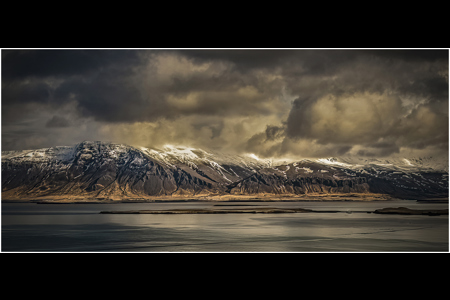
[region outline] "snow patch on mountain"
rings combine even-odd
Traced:
[[[449,163],[448,158],[432,157],[395,157],[397,156],[382,158],[371,158],[352,156],[354,157],[335,157],[316,159],[315,161],[322,164],[351,169],[359,169],[373,167],[378,168],[393,169],[404,172],[429,171],[449,172]]]
[[[336,158],[320,158],[322,159],[318,159],[315,161],[322,164],[331,165],[341,166],[343,167],[350,168],[360,166],[362,165],[354,165],[338,161],[338,159]]]
[[[56,146],[58,147],[45,148],[33,150],[9,151],[2,151],[1,157],[3,162],[4,161],[10,160],[28,162],[43,162],[52,160],[56,160],[65,161],[73,159],[75,150],[74,151],[74,147],[66,146]]]

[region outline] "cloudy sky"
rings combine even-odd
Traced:
[[[394,155],[448,155],[449,50],[295,50],[291,49],[187,50],[98,50],[84,49],[62,50],[20,50],[2,49],[2,92],[1,96],[2,150],[29,149],[76,144],[84,140],[99,140],[148,147],[159,147],[167,144],[220,149],[240,153],[253,153],[261,157],[314,157],[356,155],[379,157]]]

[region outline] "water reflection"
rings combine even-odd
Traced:
[[[95,205],[97,204],[48,205],[26,204],[2,204],[2,251],[101,251],[132,251],[223,252],[231,252],[336,251],[448,251],[448,216],[408,216],[355,213],[355,211],[373,210],[386,207],[386,203],[313,203],[301,202],[293,203],[283,202],[262,204],[282,208],[309,208],[317,210],[352,210],[352,214],[345,213],[267,214],[197,214],[174,215],[116,214],[98,214],[103,210],[122,210],[192,208],[212,208],[215,203],[168,203]],[[448,204],[438,204],[427,207],[417,203],[394,202],[388,206],[401,206],[439,209],[448,208]]]

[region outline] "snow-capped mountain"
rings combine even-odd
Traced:
[[[371,159],[356,157],[306,159],[289,163],[275,164],[270,160],[259,159],[254,155],[235,155],[181,146],[166,146],[160,149],[152,148],[138,148],[125,145],[99,142],[83,142],[71,147],[55,147],[35,150],[17,151],[2,151],[2,197],[5,199],[59,197],[82,197],[104,199],[145,198],[159,196],[189,197],[223,195],[277,195],[369,193],[387,194],[396,197],[411,199],[438,197],[448,197],[448,160],[443,162],[432,158],[405,158]]]
[[[264,160],[258,159],[251,155],[232,155],[210,150],[207,151],[190,147],[166,145],[162,149],[150,148],[139,148],[143,153],[167,167],[173,169],[179,168],[189,173],[195,172],[194,174],[208,178],[215,182],[223,184],[229,184],[246,177],[256,172],[260,169],[266,167],[270,167],[271,163],[269,160]]]
[[[408,199],[437,198],[448,198],[448,171],[441,165],[434,169],[429,166],[413,166],[406,164],[395,164],[393,160],[385,164],[351,164],[335,157],[325,159],[303,160],[298,162],[261,169],[250,177],[236,185],[240,190],[240,192],[253,193],[257,192],[298,194],[321,193],[329,194],[344,193],[373,193],[389,195],[393,197]]]

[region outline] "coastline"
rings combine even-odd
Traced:
[[[134,203],[193,203],[197,202],[222,203],[241,203],[245,202],[256,203],[279,202],[303,202],[307,203],[316,202],[330,203],[335,202],[386,202],[387,205],[390,201],[402,200],[420,203],[440,203],[444,204],[449,203],[448,198],[437,198],[399,199],[383,194],[359,193],[351,193],[347,194],[308,194],[296,195],[288,194],[276,195],[272,194],[242,195],[226,195],[222,194],[218,195],[174,196],[132,197],[121,197],[109,198],[86,196],[55,196],[5,199],[1,199],[1,203],[25,203],[48,204],[119,204],[123,203],[127,204]],[[374,212],[375,213],[393,213],[385,211]],[[403,211],[402,214],[412,214],[412,212]]]

